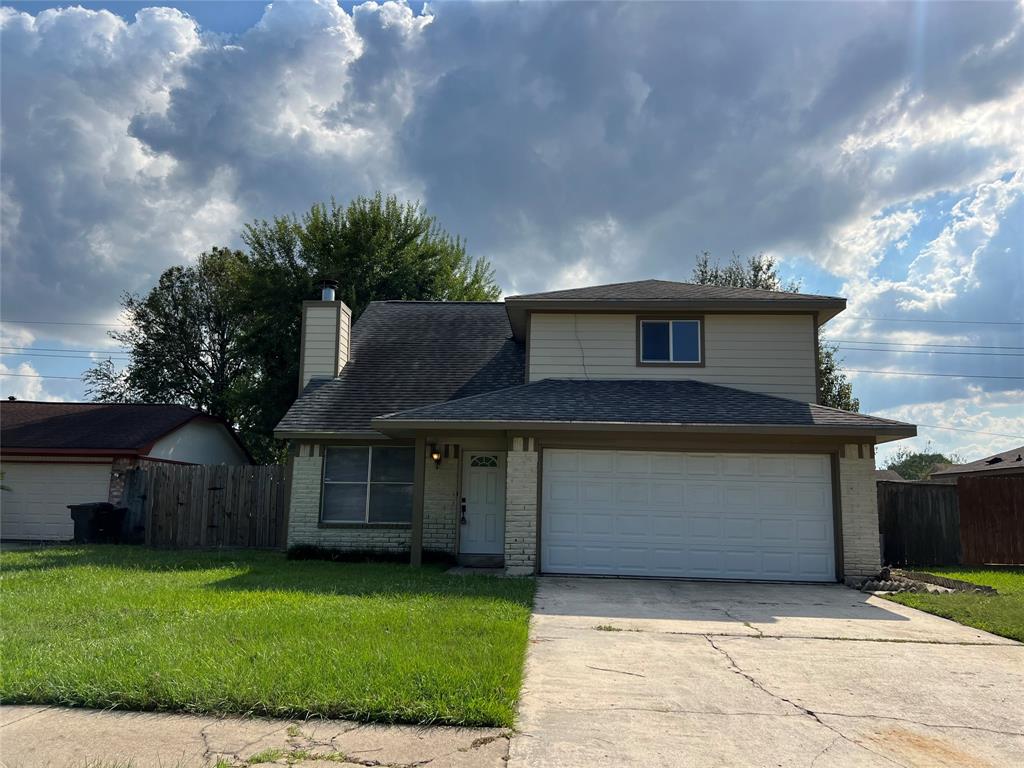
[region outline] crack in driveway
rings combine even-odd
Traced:
[[[705,635],[706,640],[712,648],[727,660],[731,671],[747,680],[756,688],[774,699],[785,703],[810,718],[815,722],[835,734],[839,738],[890,763],[906,768],[910,768],[908,765],[867,747],[861,742],[843,733],[837,728],[823,721],[816,712],[770,690],[762,683],[741,668],[727,651],[716,644],[711,635]],[[825,750],[823,750],[815,759],[821,756]]]

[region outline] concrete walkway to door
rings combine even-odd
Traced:
[[[1004,766],[1024,763],[1024,645],[836,585],[786,585],[546,577],[540,578],[520,712],[520,734],[512,740],[509,768],[596,766],[864,766]]]

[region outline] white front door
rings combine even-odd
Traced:
[[[462,510],[460,521],[460,554],[502,554],[504,549],[505,492],[505,454],[501,452],[475,451],[465,451],[463,455]]]
[[[551,573],[756,580],[835,581],[835,563],[830,459],[827,455],[641,452],[643,451],[544,450],[541,547],[541,570]]]

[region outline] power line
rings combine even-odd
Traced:
[[[0,356],[22,356],[36,358],[67,359],[77,359],[92,360],[113,359],[116,357],[120,360],[127,358],[127,355],[100,355],[96,356],[82,355],[39,354],[20,352],[10,352],[0,351]]]
[[[983,375],[963,374],[931,373],[900,371],[883,371],[873,370],[844,368],[842,372],[849,372],[873,374],[892,375],[934,377],[949,377],[958,378],[983,379],[1024,380],[1024,376],[999,376]]]
[[[977,320],[949,320],[939,319],[907,318],[869,317],[862,316],[846,315],[846,318],[863,320],[874,322],[898,322],[921,323],[954,324],[981,325],[1024,325],[1024,322],[1018,321],[999,321]]]
[[[56,325],[79,326],[117,327],[129,327],[129,325],[124,323],[115,323],[111,324],[107,323],[85,322],[56,321],[20,320],[6,319],[0,322],[10,324],[17,324]]]
[[[982,352],[949,351],[933,350],[891,349],[879,349],[867,347],[853,347],[840,345],[838,348],[842,351],[868,351],[876,353],[923,354],[957,355],[978,356],[995,356],[1018,357],[1024,357],[1024,353]]]
[[[0,372],[0,377],[38,378],[51,379],[56,379],[75,380],[79,381],[83,380],[83,376],[59,376],[35,374],[24,374]]]
[[[37,352],[68,352],[83,353],[106,354],[130,354],[126,352],[106,350],[96,350],[69,348],[52,348],[30,347],[10,345],[0,345],[0,349]]]
[[[918,426],[934,429],[948,430],[962,432],[981,434],[990,436],[1003,437],[1015,439],[1024,439],[1024,436],[1018,435],[1013,435],[961,428],[924,424],[919,423]]]
[[[968,344],[948,344],[928,343],[906,342],[884,341],[873,341],[853,339],[821,339],[826,343],[847,343],[867,345],[906,346],[934,347],[947,348],[978,349],[1017,350],[1024,350],[1024,347],[1002,346],[997,345],[991,346]]]

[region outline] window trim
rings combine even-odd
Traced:
[[[637,367],[648,367],[697,368],[706,367],[705,323],[705,314],[673,313],[671,314],[649,314],[636,316],[636,346],[635,363]],[[672,321],[696,321],[698,325],[698,361],[652,361],[644,360],[642,355],[643,351],[642,336],[643,323],[651,321],[662,322],[669,322],[669,351],[670,357],[672,352]]]
[[[322,448],[322,455],[319,515],[318,526],[322,528],[411,528],[411,522],[385,521],[369,521],[371,489],[373,485],[398,485],[415,487],[415,480],[407,482],[393,481],[371,481],[374,448],[399,448],[413,450],[413,463],[415,472],[415,448],[407,445],[341,445],[327,445]],[[325,487],[325,485],[357,485],[366,487],[363,518],[359,520],[324,520],[324,508],[326,496]],[[332,481],[326,479],[327,454],[330,449],[346,449],[360,448],[368,450],[367,461],[366,479],[362,481]]]

